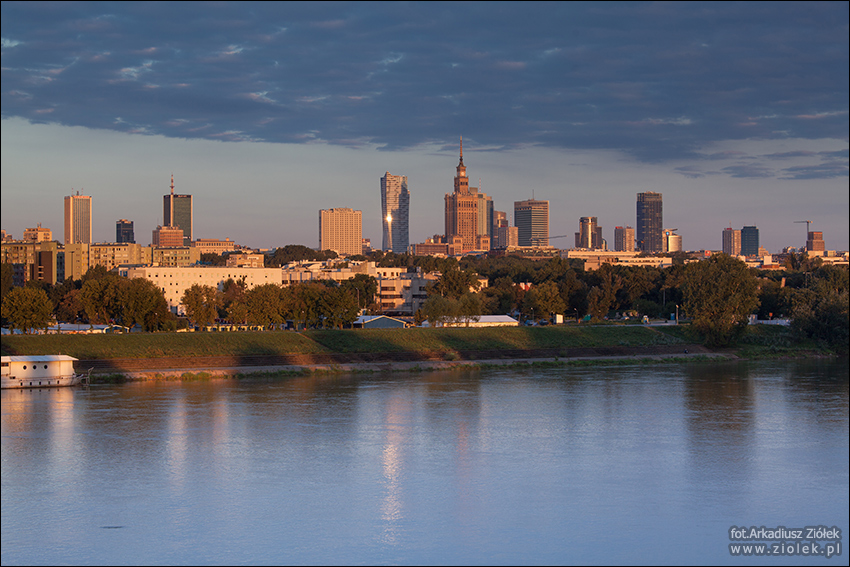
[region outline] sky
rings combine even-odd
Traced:
[[[344,206],[363,211],[363,236],[381,247],[380,176],[407,175],[411,197],[410,243],[444,232],[444,195],[452,191],[461,135],[467,174],[513,222],[513,202],[530,198],[550,201],[550,233],[554,247],[570,248],[581,216],[596,216],[611,247],[614,226],[635,226],[636,194],[648,190],[663,193],[664,228],[677,228],[686,250],[720,249],[724,227],[758,226],[762,245],[771,252],[805,244],[806,224],[823,233],[828,250],[850,249],[849,151],[849,3],[729,3],[492,3],[62,2],[1,2],[2,47],[2,154],[0,226],[15,237],[40,223],[62,240],[64,197],[77,191],[92,196],[94,241],[114,241],[116,219],[134,220],[136,241],[146,246],[162,217],[162,203],[173,173],[176,193],[194,195],[194,238],[228,238],[249,247],[270,248],[294,243],[318,248],[318,210]]]

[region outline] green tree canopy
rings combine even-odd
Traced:
[[[693,320],[693,326],[711,346],[726,346],[734,343],[745,330],[749,315],[755,312],[759,305],[758,292],[758,282],[754,273],[742,261],[724,254],[715,254],[709,259],[687,265],[685,270],[683,288],[684,310]]]
[[[11,289],[2,300],[2,316],[9,322],[13,329],[18,329],[25,333],[33,329],[42,329],[47,327],[51,320],[52,305],[45,290],[28,287]]]
[[[183,305],[187,316],[196,326],[206,326],[212,324],[215,320],[221,300],[220,293],[217,288],[195,284],[185,291],[181,299]]]

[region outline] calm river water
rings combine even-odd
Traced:
[[[848,360],[615,367],[556,368],[310,376],[277,380],[141,383],[73,389],[2,390],[2,564],[553,564],[606,563],[713,564],[847,564],[848,494]],[[842,555],[835,557],[731,557],[729,531],[733,527],[799,528],[822,525],[841,529]]]

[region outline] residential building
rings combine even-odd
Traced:
[[[663,251],[662,232],[663,228],[662,199],[662,194],[654,192],[637,193],[636,230],[636,246],[639,251],[650,253],[659,253]]]
[[[184,313],[185,309],[181,302],[184,294],[192,285],[210,286],[223,290],[224,283],[229,279],[236,281],[244,278],[248,291],[256,286],[266,284],[281,285],[281,268],[248,268],[200,266],[162,266],[124,266],[118,269],[119,275],[129,278],[145,278],[154,283],[164,292],[166,301],[173,312],[180,314]],[[196,250],[187,246],[184,250]]]
[[[723,230],[722,237],[722,252],[731,256],[736,256],[741,254],[741,230],[737,230],[730,227]]]
[[[319,250],[333,250],[340,255],[358,255],[362,253],[362,211],[345,208],[319,210]]]
[[[218,254],[220,255],[227,252],[232,252],[241,248],[239,245],[227,238],[225,240],[211,239],[203,239],[193,240],[191,246],[197,248],[201,254],[210,253]]]
[[[86,243],[90,244],[92,241],[92,200],[91,196],[82,196],[78,190],[76,195],[66,196],[64,199],[64,244],[81,243]]]
[[[183,239],[182,246],[189,246],[193,240],[193,200],[192,195],[180,194],[174,194],[174,178],[172,174],[171,179],[171,192],[163,197],[163,226],[179,228],[183,231]]]
[[[821,252],[825,251],[825,243],[823,239],[823,233],[820,231],[808,231],[808,236],[806,244],[806,250],[810,252]]]
[[[93,266],[102,266],[111,271],[121,265],[151,264],[152,259],[152,248],[133,243],[106,243],[84,244],[66,244],[64,252],[65,272],[67,278],[78,280]]]
[[[392,175],[387,171],[384,177],[380,178],[381,190],[382,220],[383,235],[382,246],[383,251],[391,251],[397,254],[406,253],[409,245],[409,204],[410,196],[408,188],[408,180],[407,176]]]
[[[126,219],[121,219],[116,222],[116,243],[135,243],[134,232],[134,222]]]
[[[454,180],[454,189],[453,193],[445,195],[445,234],[447,241],[451,241],[453,237],[460,236],[462,245],[462,253],[479,249],[478,214],[478,201],[477,188],[469,186],[469,181],[463,161],[461,136],[460,147],[460,156]]]
[[[32,280],[41,281],[52,285],[64,280],[64,270],[60,271],[59,248],[59,242],[52,241],[5,241],[0,244],[0,259],[4,263],[11,264],[13,268],[13,285],[22,286]]]
[[[28,228],[24,230],[23,236],[23,240],[27,242],[48,242],[53,240],[52,231],[46,228],[42,228],[40,222],[36,228]]]
[[[514,224],[518,230],[518,242],[520,247],[549,247],[549,201],[531,199],[514,203]]]
[[[627,252],[635,251],[635,233],[634,228],[628,226],[626,227],[619,226],[615,227],[614,236],[614,250],[620,252],[626,251]]]
[[[759,256],[759,229],[755,226],[744,226],[741,231],[741,254],[748,257]]]
[[[152,233],[152,240],[151,245],[155,247],[180,247],[184,246],[185,239],[183,230],[181,228],[173,226],[158,226]]]

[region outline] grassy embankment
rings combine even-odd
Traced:
[[[330,330],[315,330],[298,333],[282,331],[261,332],[189,333],[171,333],[108,335],[51,335],[2,337],[2,354],[65,354],[81,359],[141,358],[171,357],[347,353],[436,352],[506,350],[561,349],[592,347],[669,345],[694,342],[675,330],[630,326],[552,326],[532,328],[478,328],[334,331]]]

